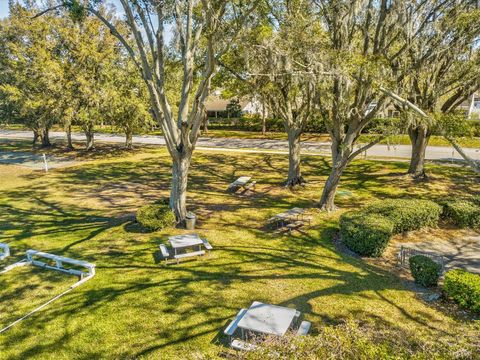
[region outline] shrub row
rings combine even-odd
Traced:
[[[138,222],[145,228],[149,230],[154,231],[173,226],[175,225],[176,221],[175,215],[164,201],[159,203],[146,205],[142,207],[137,211],[136,218]]]
[[[463,307],[478,313],[480,313],[480,275],[471,273],[464,270],[450,270],[445,275],[443,289],[446,295]]]
[[[442,216],[446,219],[450,220],[454,224],[462,228],[480,228],[480,196],[474,196],[469,198],[451,199],[440,202],[443,207],[443,212]]]
[[[351,250],[363,256],[381,256],[386,247],[393,233],[394,223],[385,217],[377,214],[370,214],[362,212],[350,212],[341,216],[340,221],[340,234],[345,245]]]
[[[431,201],[423,200],[392,199],[383,201],[375,202],[359,211],[344,213],[340,219],[340,233],[343,241],[349,249],[363,256],[373,256],[377,257],[381,255],[387,246],[389,241],[393,234],[404,232],[437,225],[441,212],[441,206]]]
[[[427,200],[393,199],[376,202],[366,207],[365,211],[369,213],[379,214],[384,216],[394,223],[393,233],[396,234],[420,229],[426,227],[432,227],[437,226],[442,209],[439,205],[434,202]]]

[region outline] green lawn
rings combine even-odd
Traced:
[[[3,240],[10,244],[13,256],[2,263],[14,262],[28,247],[94,262],[97,266],[97,274],[93,279],[0,336],[0,359],[88,359],[101,358],[212,359],[222,350],[222,330],[238,311],[256,300],[298,308],[313,325],[313,332],[325,323],[334,324],[343,319],[356,319],[401,329],[418,337],[454,339],[456,334],[474,330],[472,323],[460,321],[423,302],[396,277],[359,259],[339,253],[332,244],[339,214],[318,213],[311,227],[301,234],[280,236],[264,228],[265,221],[272,215],[294,206],[311,207],[319,197],[323,183],[328,173],[328,160],[321,157],[304,157],[303,173],[311,184],[293,193],[282,187],[287,161],[286,156],[203,152],[196,150],[190,176],[189,206],[199,217],[198,233],[206,237],[214,247],[211,258],[168,266],[159,263],[158,244],[166,241],[166,236],[185,232],[179,229],[171,229],[155,233],[144,233],[131,219],[137,207],[169,194],[169,158],[165,149],[139,149],[132,154],[109,152],[105,159],[88,158],[77,166],[51,171],[47,174],[0,164],[0,231]],[[338,197],[337,201],[342,210],[355,208],[372,199],[405,196],[434,198],[480,190],[478,178],[464,168],[429,165],[432,181],[419,184],[403,177],[407,163],[355,161],[345,175],[341,188],[353,194]],[[8,273],[8,278],[1,278],[0,312],[11,308],[16,314],[24,311],[73,282],[71,277],[45,274],[48,270],[21,268]],[[257,181],[257,194],[250,196],[234,196],[224,191],[229,182],[244,174],[252,175]],[[27,143],[0,143],[0,149],[23,149]],[[11,319],[2,315],[0,325],[5,326]],[[24,280],[31,287],[22,292]]]

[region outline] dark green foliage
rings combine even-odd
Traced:
[[[436,262],[430,258],[426,256],[420,255],[417,255],[410,257],[409,262],[410,268],[412,275],[417,283],[426,287],[432,287],[437,285],[441,272],[441,265]]]
[[[446,295],[451,298],[461,306],[475,312],[480,313],[480,275],[471,273],[464,270],[457,269],[449,271],[445,274],[444,284],[443,289]]]
[[[437,226],[442,210],[440,206],[433,201],[425,200],[403,199],[390,199],[388,200],[378,201],[368,206],[364,211],[371,213],[380,214],[390,219],[394,224],[394,233],[400,233],[420,229],[426,227],[432,227]]]
[[[241,117],[242,113],[242,109],[240,103],[238,99],[233,99],[227,104],[226,109],[226,111],[229,118],[231,117],[236,118]]]
[[[468,228],[466,227],[476,228],[480,227],[480,196],[475,196],[475,197],[463,199],[453,199],[447,200],[442,202],[443,208],[443,217],[450,220],[456,225],[462,228]]]
[[[361,255],[368,256],[381,256],[393,234],[419,229],[425,227],[437,225],[441,212],[441,207],[432,201],[422,200],[391,199],[373,203],[359,211],[342,215],[340,222],[340,232],[343,240],[347,247]]]
[[[146,205],[140,208],[137,212],[136,218],[139,223],[144,227],[149,230],[153,231],[162,229],[168,227],[174,226],[176,221],[175,216],[167,204],[161,203]]]
[[[377,214],[371,214],[364,212],[351,212],[342,215],[340,219],[340,232],[342,239],[348,248],[357,253],[363,256],[372,256],[377,257],[382,255],[393,233],[394,223],[385,217]]]

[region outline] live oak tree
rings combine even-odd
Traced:
[[[267,6],[257,13],[256,21],[251,23],[249,30],[238,44],[232,48],[231,54],[223,59],[222,64],[242,83],[244,89],[254,94],[276,112],[281,119],[288,137],[289,163],[286,186],[291,187],[307,183],[301,173],[301,136],[312,113],[318,73],[314,71],[317,67],[321,41],[320,29],[313,20],[312,7],[310,1],[296,0],[294,1],[267,1]]]
[[[134,39],[130,42],[114,24],[99,13],[97,7],[98,1],[86,1],[72,0],[59,2],[56,6],[49,8],[46,12],[62,7],[68,7],[79,19],[91,14],[99,18],[113,35],[117,37],[134,62],[147,86],[152,110],[154,118],[160,125],[164,135],[167,148],[172,159],[172,181],[170,197],[170,206],[175,213],[179,222],[186,218],[186,202],[188,173],[193,152],[204,116],[204,104],[210,92],[211,77],[215,74],[217,58],[228,49],[237,33],[242,30],[242,24],[254,7],[247,2],[196,0],[175,1],[155,0],[139,0],[133,1],[119,0],[125,15],[128,34]],[[167,45],[165,39],[165,29],[167,25],[172,25],[178,41],[179,49],[174,53],[183,68],[181,85],[179,89],[180,99],[177,111],[173,111],[172,104],[166,93],[166,81]],[[194,79],[198,79],[198,84],[194,86]]]
[[[322,84],[325,96],[319,96],[317,104],[325,120],[327,129],[331,139],[332,167],[324,187],[319,205],[324,210],[331,211],[336,209],[334,201],[336,192],[342,176],[349,163],[357,156],[383,139],[382,135],[369,143],[357,146],[358,140],[364,128],[373,122],[379,112],[386,103],[387,97],[378,91],[379,80],[391,79],[388,63],[395,60],[398,49],[395,41],[402,25],[401,4],[384,0],[378,2],[357,0],[333,1],[318,1],[319,19],[328,36],[328,48],[330,55],[325,68],[333,74]]]
[[[390,96],[381,89],[395,87],[406,75],[407,71],[399,66],[401,56],[409,50],[409,44],[404,37],[404,29],[408,22],[407,13],[417,14],[416,21],[420,24],[414,33],[413,39],[435,13],[428,4],[439,2],[435,0],[378,1],[362,0],[316,0],[320,22],[328,35],[328,50],[331,54],[325,64],[325,70],[331,73],[330,79],[322,83],[323,88],[321,94],[327,94],[318,98],[317,105],[326,120],[326,127],[331,139],[332,168],[325,184],[319,204],[320,208],[330,211],[336,208],[334,201],[337,188],[343,174],[349,163],[359,155],[381,141],[387,134],[381,134],[370,143],[358,144],[359,138],[366,126],[371,125],[390,100]]]
[[[478,2],[474,1],[460,1],[426,2],[424,7],[418,11],[430,13],[431,17],[424,23],[418,21],[419,14],[407,11],[405,13],[407,24],[404,29],[404,39],[408,44],[408,51],[404,52],[399,63],[399,69],[407,74],[400,83],[401,93],[410,101],[432,115],[437,112],[445,114],[454,112],[462,102],[469,98],[479,87],[479,72],[475,57],[472,60],[472,49],[480,34],[480,28]],[[424,167],[426,147],[432,134],[441,132],[440,125],[432,121],[435,117],[430,117],[428,122],[424,117],[415,115],[408,127],[408,134],[412,143],[412,154],[408,173],[416,178],[427,178]]]

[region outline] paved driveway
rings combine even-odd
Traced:
[[[468,271],[480,274],[480,236],[467,236],[469,237],[453,239],[448,241],[435,241],[404,243],[397,245],[402,246],[436,255],[442,255],[445,260],[445,269],[448,270],[455,268],[462,268]]]

